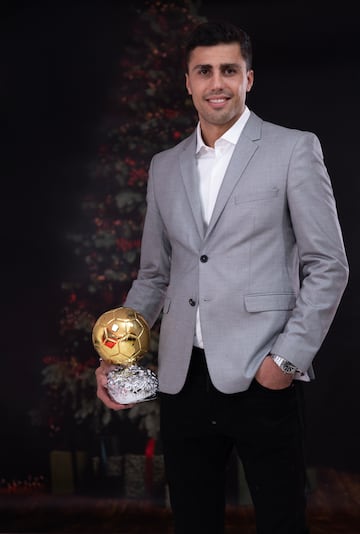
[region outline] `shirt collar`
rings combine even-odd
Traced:
[[[249,109],[246,105],[244,111],[237,121],[233,125],[233,126],[226,131],[216,142],[222,139],[234,145],[236,144],[245,125],[250,115]],[[198,122],[196,130],[197,139],[197,143],[196,152],[198,154],[202,148],[209,148],[205,144],[202,137],[201,133],[200,122]]]

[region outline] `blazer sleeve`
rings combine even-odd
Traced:
[[[348,281],[349,269],[332,186],[324,161],[320,143],[315,134],[305,132],[301,135],[295,145],[291,157],[288,171],[287,190],[288,206],[298,249],[300,278],[301,285],[294,309],[283,331],[278,337],[271,351],[286,358],[304,372],[308,370],[315,355],[318,351],[331,325]]]
[[[169,279],[171,256],[171,246],[167,236],[165,228],[155,200],[154,188],[155,186],[153,177],[154,157],[150,165],[147,189],[147,206],[141,244],[141,252],[140,267],[136,280],[134,280],[123,305],[131,307],[143,315],[151,328],[159,316],[162,309]]]

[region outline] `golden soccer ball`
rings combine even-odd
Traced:
[[[128,307],[121,307],[107,311],[99,317],[94,325],[92,332],[92,341],[95,349],[101,358],[105,361],[114,365],[129,366],[134,364],[149,350],[150,336],[150,330],[148,324],[141,314]]]

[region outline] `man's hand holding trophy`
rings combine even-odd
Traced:
[[[101,360],[112,366],[107,374],[107,381],[106,386],[109,397],[120,405],[130,405],[156,398],[158,389],[158,380],[156,375],[152,370],[142,367],[137,363],[144,354],[148,352],[150,340],[150,328],[142,315],[129,307],[120,307],[108,311],[102,314],[95,323],[92,332],[92,343]]]

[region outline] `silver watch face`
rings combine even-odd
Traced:
[[[290,374],[294,373],[296,371],[296,367],[292,364],[286,360],[281,363],[280,367],[285,373]]]
[[[296,372],[296,366],[294,365],[290,362],[286,360],[282,357],[277,355],[270,355],[273,360],[285,374],[292,374]]]

